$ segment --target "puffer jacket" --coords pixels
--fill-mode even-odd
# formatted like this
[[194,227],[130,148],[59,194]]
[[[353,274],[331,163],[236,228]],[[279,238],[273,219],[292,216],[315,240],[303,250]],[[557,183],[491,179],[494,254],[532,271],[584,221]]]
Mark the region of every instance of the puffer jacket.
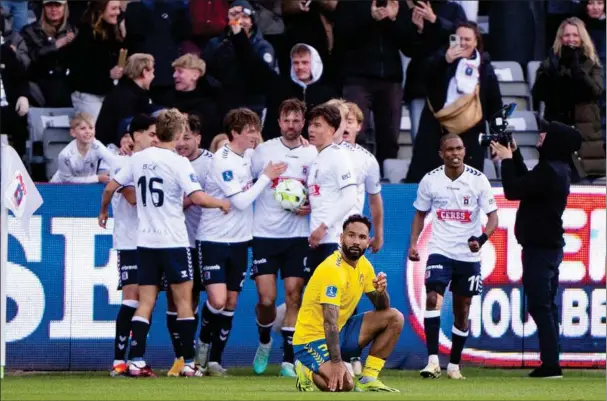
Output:
[[558,121],[568,125],[575,125],[582,135],[582,144],[578,154],[583,172],[590,177],[600,177],[605,176],[605,165],[606,157],[601,134],[601,117],[598,103],[604,92],[603,68],[587,57],[578,49],[570,55],[560,56],[553,54],[544,60],[537,73],[536,82],[532,90],[534,98],[540,101],[544,101],[546,106],[544,118],[551,121]]

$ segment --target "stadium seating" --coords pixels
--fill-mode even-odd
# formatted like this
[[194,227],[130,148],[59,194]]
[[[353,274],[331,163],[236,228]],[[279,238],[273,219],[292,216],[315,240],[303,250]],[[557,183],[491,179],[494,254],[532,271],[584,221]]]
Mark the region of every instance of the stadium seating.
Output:
[[33,157],[32,151],[33,147],[33,142],[42,142],[43,146],[43,155],[46,160],[47,165],[46,167],[47,177],[51,177],[57,169],[56,159],[60,151],[73,139],[70,135],[69,130],[69,123],[74,114],[74,108],[31,108],[28,113],[29,143],[26,158],[28,163],[32,161]]
[[494,61],[492,64],[499,82],[500,89],[502,97],[504,103],[516,103],[519,110],[531,110],[532,106],[529,89],[529,85],[525,81],[522,68],[519,63],[512,61]]
[[484,165],[483,172],[487,177],[490,180],[497,180],[498,178],[496,167],[491,159],[484,159]]
[[399,183],[405,178],[409,168],[410,164],[410,159],[405,160],[397,159],[386,159],[383,164],[384,176],[389,182],[394,184]]

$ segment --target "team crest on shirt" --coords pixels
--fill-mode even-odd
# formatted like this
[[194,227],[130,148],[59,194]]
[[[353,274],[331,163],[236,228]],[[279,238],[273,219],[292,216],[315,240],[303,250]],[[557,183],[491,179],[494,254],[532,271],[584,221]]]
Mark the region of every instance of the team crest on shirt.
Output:
[[231,170],[227,170],[227,171],[222,172],[222,177],[224,181],[228,182],[232,180],[233,178],[233,173]]
[[302,166],[302,172],[304,176],[307,176],[309,171],[309,166],[304,166],[306,165]]
[[198,180],[195,174],[193,173],[190,174],[190,179],[193,183],[197,183],[198,181]]
[[335,298],[337,295],[338,290],[336,286],[327,286],[326,289],[326,296],[330,298]]
[[465,205],[469,205],[470,197],[471,196],[464,196],[463,199],[463,204]]

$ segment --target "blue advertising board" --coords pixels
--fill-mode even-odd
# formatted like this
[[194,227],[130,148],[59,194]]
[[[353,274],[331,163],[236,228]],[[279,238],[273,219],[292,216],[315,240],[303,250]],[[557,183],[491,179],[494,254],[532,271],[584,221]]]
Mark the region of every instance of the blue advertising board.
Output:
[[[114,321],[121,302],[115,253],[112,249],[111,220],[107,231],[97,226],[97,217],[102,185],[41,185],[39,189],[45,203],[31,220],[29,238],[24,234],[16,218],[9,218],[7,358],[7,368],[41,370],[100,370],[109,368],[113,358]],[[565,258],[561,270],[561,287],[558,298],[561,315],[562,362],[565,366],[605,367],[606,298],[605,281],[605,191],[577,186],[573,190],[563,219],[566,230]],[[483,294],[473,301],[470,320],[471,333],[463,358],[470,362],[496,366],[532,366],[538,363],[536,327],[525,312],[521,281],[520,248],[514,239],[513,230],[516,203],[505,201],[498,187],[496,192],[500,222],[498,231],[483,248]],[[413,263],[406,260],[416,185],[387,185],[383,191],[385,218],[385,244],[380,253],[368,255],[377,270],[387,274],[392,305],[402,311],[406,318],[405,328],[388,363],[389,367],[420,368],[426,359],[423,327],[425,248],[432,226],[428,223],[420,239],[421,263]],[[239,303],[224,360],[226,366],[247,366],[251,364],[257,344],[254,310],[257,299],[254,283],[247,279]],[[165,321],[166,299],[161,295],[153,316],[146,357],[153,367],[170,367],[173,356]],[[443,308],[440,341],[441,353],[449,353],[452,321],[450,298],[447,294]],[[280,362],[281,350],[277,344],[272,355],[272,362]],[[363,300],[361,309],[370,308],[368,301]],[[281,289],[278,304],[283,303]]]

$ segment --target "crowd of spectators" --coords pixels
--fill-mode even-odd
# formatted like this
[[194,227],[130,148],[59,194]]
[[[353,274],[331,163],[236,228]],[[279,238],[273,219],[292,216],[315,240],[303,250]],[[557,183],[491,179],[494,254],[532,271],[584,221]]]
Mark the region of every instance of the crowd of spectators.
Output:
[[[444,132],[456,132],[462,136],[468,151],[466,163],[482,171],[485,154],[477,139],[488,118],[503,106],[499,84],[483,43],[499,43],[497,39],[483,34],[473,19],[481,2],[431,1],[262,0],[256,1],[239,0],[43,1],[29,2],[37,20],[27,23],[28,1],[1,1],[2,47],[2,133],[8,133],[17,151],[23,154],[28,136],[27,115],[31,107],[57,108],[72,107],[75,112],[90,116],[99,143],[119,147],[133,115],[153,113],[170,106],[201,118],[202,146],[208,149],[221,141],[223,115],[235,107],[247,107],[263,117],[263,141],[280,135],[277,120],[278,105],[287,98],[300,98],[309,109],[336,97],[356,103],[364,114],[363,134],[358,139],[374,153],[380,163],[398,156],[402,104],[406,105],[410,113],[413,156],[406,182],[418,182],[425,173],[438,165],[437,145]],[[545,103],[545,118],[577,126],[585,140],[579,153],[583,175],[593,178],[605,176],[605,0],[569,2],[567,11],[546,10],[546,49],[533,91],[534,100]],[[454,117],[454,108],[467,109],[466,122]],[[457,33],[460,42],[458,48],[450,48],[449,37]],[[403,61],[405,57],[411,59],[405,73]],[[11,19],[11,29],[5,28],[5,18]],[[509,29],[520,29],[514,19]]]

